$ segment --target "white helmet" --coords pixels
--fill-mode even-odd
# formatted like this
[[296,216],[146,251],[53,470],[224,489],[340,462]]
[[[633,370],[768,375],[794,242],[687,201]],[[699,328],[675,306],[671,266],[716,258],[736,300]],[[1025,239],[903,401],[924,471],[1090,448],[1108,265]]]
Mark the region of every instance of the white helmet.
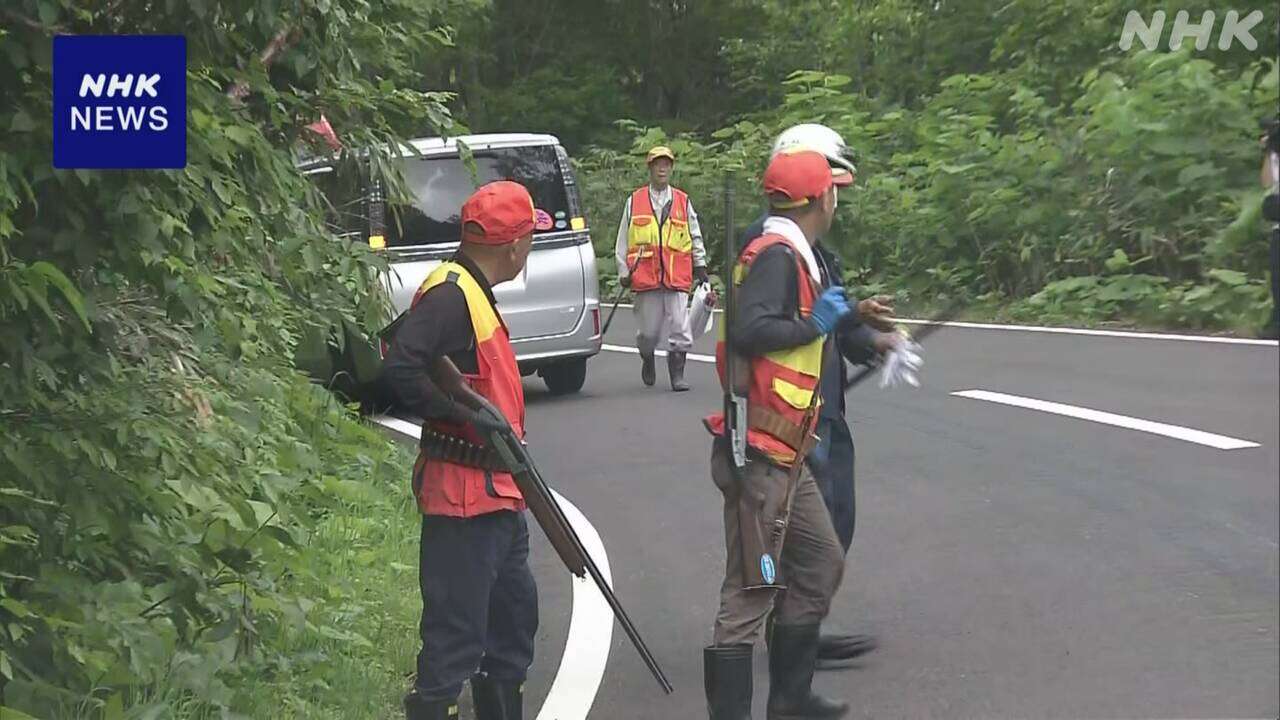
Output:
[[820,152],[828,159],[833,175],[838,179],[837,184],[850,184],[856,175],[856,168],[852,161],[852,153],[838,133],[827,126],[815,123],[806,123],[793,126],[783,131],[776,139],[770,156],[786,151],[804,149]]

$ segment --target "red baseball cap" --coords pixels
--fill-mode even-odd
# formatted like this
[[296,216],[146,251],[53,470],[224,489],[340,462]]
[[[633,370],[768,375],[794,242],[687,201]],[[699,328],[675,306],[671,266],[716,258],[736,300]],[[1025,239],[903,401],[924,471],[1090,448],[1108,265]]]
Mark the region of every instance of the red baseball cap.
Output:
[[461,210],[462,235],[464,241],[487,245],[503,245],[516,241],[536,229],[543,230],[551,228],[550,217],[547,213],[536,210],[531,196],[525,187],[515,182],[503,180],[489,183],[478,188],[465,202]]
[[815,151],[802,150],[789,153],[785,152],[774,155],[764,174],[763,183],[765,193],[769,196],[773,207],[783,209],[799,207],[807,204],[808,199],[823,195],[834,183],[830,166],[825,156]]

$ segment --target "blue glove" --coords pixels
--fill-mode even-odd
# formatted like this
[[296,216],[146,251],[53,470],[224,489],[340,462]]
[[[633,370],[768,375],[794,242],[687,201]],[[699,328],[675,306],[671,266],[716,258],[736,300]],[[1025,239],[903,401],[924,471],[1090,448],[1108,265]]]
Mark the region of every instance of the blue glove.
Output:
[[852,311],[847,301],[844,287],[836,285],[825,290],[813,307],[809,320],[820,335],[827,335],[834,329],[840,320]]

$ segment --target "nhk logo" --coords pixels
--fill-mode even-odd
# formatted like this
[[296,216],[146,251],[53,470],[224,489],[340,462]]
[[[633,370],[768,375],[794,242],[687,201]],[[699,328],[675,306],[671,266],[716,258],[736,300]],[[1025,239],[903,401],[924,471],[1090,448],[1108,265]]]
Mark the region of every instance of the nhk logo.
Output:
[[59,36],[54,38],[54,166],[58,168],[111,169],[176,168],[186,167],[186,43],[182,36]]
[[[1151,22],[1147,23],[1139,12],[1131,9],[1126,16],[1119,44],[1120,50],[1129,51],[1136,36],[1149,52],[1158,49],[1167,16],[1163,9],[1153,12]],[[1168,41],[1168,48],[1172,51],[1178,51],[1185,40],[1194,39],[1197,51],[1203,51],[1208,48],[1212,39],[1216,16],[1212,10],[1205,10],[1199,23],[1190,23],[1190,14],[1185,10],[1177,12]],[[1217,44],[1219,50],[1228,51],[1236,40],[1250,51],[1257,51],[1258,43],[1251,33],[1252,29],[1265,18],[1262,10],[1255,10],[1243,17],[1235,10],[1230,10],[1224,16]]]
[[[168,128],[167,108],[158,105],[147,107],[130,107],[102,105],[90,106],[72,106],[72,129],[108,131],[118,128],[124,130],[142,130],[144,117],[147,121],[147,128],[156,132],[162,132]],[[145,95],[151,98],[158,98],[156,86],[160,79],[160,74],[138,75],[136,87],[134,75],[128,74],[122,77],[112,74],[109,83],[105,74],[94,76],[87,74],[83,76],[79,94],[80,98],[92,97],[103,98],[106,85],[105,97],[130,97],[130,89],[134,90],[132,97],[139,98]]]

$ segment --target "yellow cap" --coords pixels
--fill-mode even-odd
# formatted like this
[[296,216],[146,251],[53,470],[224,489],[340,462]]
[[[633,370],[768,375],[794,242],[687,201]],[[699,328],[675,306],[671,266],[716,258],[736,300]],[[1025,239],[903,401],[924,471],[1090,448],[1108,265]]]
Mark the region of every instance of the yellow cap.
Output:
[[671,149],[666,146],[654,146],[648,153],[646,157],[646,164],[651,163],[658,158],[663,157],[667,158],[674,163],[675,157]]

